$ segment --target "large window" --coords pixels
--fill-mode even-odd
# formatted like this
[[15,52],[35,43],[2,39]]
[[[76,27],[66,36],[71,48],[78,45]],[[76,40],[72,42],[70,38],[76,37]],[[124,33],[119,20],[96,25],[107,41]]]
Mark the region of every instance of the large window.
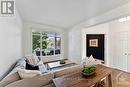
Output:
[[57,55],[61,53],[61,35],[56,33],[50,32],[34,32],[33,30],[32,35],[32,46],[33,52],[35,52],[37,56],[46,56]]

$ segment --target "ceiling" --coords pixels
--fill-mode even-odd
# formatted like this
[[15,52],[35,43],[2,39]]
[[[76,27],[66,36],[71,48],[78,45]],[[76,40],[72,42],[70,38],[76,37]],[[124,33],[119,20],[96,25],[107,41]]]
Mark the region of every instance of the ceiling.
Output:
[[64,28],[69,28],[73,27],[73,26],[91,18],[104,13],[108,11],[118,7],[127,3],[130,2],[130,0],[16,0],[16,6],[17,6],[21,16],[22,16],[23,20],[25,21],[37,23],[50,25],[59,27]]

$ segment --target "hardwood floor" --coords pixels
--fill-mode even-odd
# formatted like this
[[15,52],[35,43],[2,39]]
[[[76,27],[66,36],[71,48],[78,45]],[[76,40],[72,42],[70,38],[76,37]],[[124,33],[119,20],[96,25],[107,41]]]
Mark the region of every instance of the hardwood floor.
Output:
[[123,71],[115,69],[113,69],[112,75],[113,87],[130,87],[130,73],[127,73]]
[[[130,73],[125,72],[117,69],[113,69],[112,72],[112,87],[130,87]],[[109,87],[107,82],[109,81],[106,81],[107,79],[104,81],[104,80],[100,82],[94,86],[91,87]],[[104,82],[105,82],[105,83],[104,84]]]
[[[125,72],[117,69],[113,69],[112,74],[112,87],[130,87],[130,73]],[[98,83],[98,86],[94,85],[96,86],[91,86],[94,87],[109,87],[107,82],[109,81],[106,81],[107,79],[104,81],[104,80]],[[105,82],[105,83],[104,84],[104,82]]]

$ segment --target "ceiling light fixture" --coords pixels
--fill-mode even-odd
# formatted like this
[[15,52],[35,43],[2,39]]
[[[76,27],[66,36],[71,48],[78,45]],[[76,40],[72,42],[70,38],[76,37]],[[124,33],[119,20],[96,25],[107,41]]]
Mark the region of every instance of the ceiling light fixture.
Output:
[[129,21],[130,20],[130,16],[126,16],[128,17],[121,18],[117,21],[122,22]]

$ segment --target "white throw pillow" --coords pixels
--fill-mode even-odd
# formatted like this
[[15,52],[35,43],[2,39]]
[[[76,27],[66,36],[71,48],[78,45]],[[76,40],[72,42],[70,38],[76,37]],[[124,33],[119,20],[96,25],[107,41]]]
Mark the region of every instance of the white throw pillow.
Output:
[[33,77],[41,74],[41,72],[37,70],[30,70],[20,69],[21,68],[17,69],[19,75],[21,79],[32,78]]
[[95,63],[95,60],[92,55],[87,59],[86,63],[86,67],[87,66],[97,65]]
[[94,61],[95,61],[95,60],[92,55],[88,58],[88,60],[89,62]]
[[98,59],[93,58],[92,54],[88,59],[87,64],[86,66],[90,66],[94,65],[101,64],[101,60],[96,60]]
[[25,56],[28,63],[33,65],[37,65],[37,64],[39,61],[38,57],[34,55],[27,55]]
[[38,66],[43,65],[43,61],[41,59],[37,64]]

